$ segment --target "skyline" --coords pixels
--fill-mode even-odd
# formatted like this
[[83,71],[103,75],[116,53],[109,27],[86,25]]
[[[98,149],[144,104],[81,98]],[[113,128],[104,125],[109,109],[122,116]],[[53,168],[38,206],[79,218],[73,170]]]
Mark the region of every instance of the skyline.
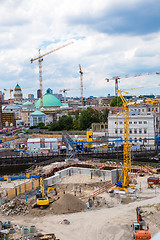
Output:
[[[159,88],[153,86],[160,83],[160,75],[145,75],[138,77],[124,78],[125,75],[133,76],[140,73],[160,72],[160,39],[159,12],[160,2],[157,0],[132,0],[127,3],[123,0],[109,0],[106,2],[103,0],[95,1],[87,0],[83,2],[79,0],[64,0],[60,2],[56,0],[48,0],[46,4],[43,0],[25,1],[16,0],[13,2],[9,0],[2,1],[0,3],[1,35],[0,48],[1,56],[0,60],[1,66],[0,70],[1,78],[1,92],[5,88],[14,88],[18,82],[21,87],[25,98],[30,92],[36,96],[36,91],[39,87],[38,62],[30,63],[31,58],[37,57],[39,47],[42,54],[59,47],[69,42],[73,41],[74,43],[44,57],[42,64],[43,94],[45,93],[47,88],[53,89],[53,93],[59,93],[59,90],[66,88],[71,90],[67,94],[67,96],[80,96],[80,83],[79,64],[81,64],[83,73],[84,93],[84,97],[88,97],[92,95],[97,97],[110,95],[114,95],[114,81],[106,82],[106,78],[110,79],[114,76],[121,76],[119,88],[122,89],[153,85],[152,89],[134,90],[139,94],[152,94],[159,95]],[[9,98],[9,92],[5,92],[6,99]]]

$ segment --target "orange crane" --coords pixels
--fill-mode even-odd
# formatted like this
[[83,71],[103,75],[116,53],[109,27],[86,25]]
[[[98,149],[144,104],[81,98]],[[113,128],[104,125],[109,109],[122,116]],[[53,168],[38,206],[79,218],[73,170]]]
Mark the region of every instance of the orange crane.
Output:
[[9,91],[10,93],[10,101],[11,103],[13,89],[9,88],[11,89],[4,89],[4,91]]
[[81,87],[81,106],[84,106],[83,97],[83,74],[80,63],[79,66],[80,72],[79,70],[80,75]]
[[33,59],[32,57],[31,61],[30,59],[31,63],[36,60],[38,60],[39,64],[39,74],[40,90],[40,107],[43,107],[43,93],[42,78],[42,65],[43,57],[52,53],[71,44],[74,42],[70,42],[70,43],[65,44],[59,47],[44,54],[41,54],[40,49],[39,50],[39,56]]

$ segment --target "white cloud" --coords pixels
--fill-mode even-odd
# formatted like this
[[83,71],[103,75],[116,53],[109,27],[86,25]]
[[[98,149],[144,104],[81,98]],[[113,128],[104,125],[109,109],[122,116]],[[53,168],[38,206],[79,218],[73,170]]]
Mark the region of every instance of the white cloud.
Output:
[[[102,0],[87,0],[83,2],[79,0],[64,0],[60,1],[56,0],[34,0],[12,1],[10,0],[0,1],[0,59],[1,91],[4,88],[14,88],[18,80],[20,83],[21,87],[35,86],[39,87],[38,80],[38,62],[30,63],[31,58],[38,56],[38,49],[41,48],[41,52],[44,53],[73,40],[73,44],[57,51],[45,57],[42,64],[43,82],[43,87],[44,91],[49,87],[55,91],[65,88],[70,88],[75,89],[80,87],[79,73],[79,69],[78,65],[81,64],[84,75],[84,87],[87,87],[84,91],[85,96],[94,95],[99,96],[110,93],[114,94],[114,83],[112,82],[107,85],[105,79],[107,77],[111,78],[116,75],[122,76],[142,72],[158,71],[160,59],[159,51],[160,47],[160,34],[159,32],[138,36],[133,36],[126,34],[115,34],[103,33],[97,30],[90,24],[94,19],[94,23],[98,22],[100,17],[104,14],[104,10],[108,12],[119,4],[122,6],[127,2],[123,0],[106,1]],[[120,84],[121,87],[127,86],[132,87],[143,84],[149,83],[151,79],[142,80],[133,78],[133,80],[123,79]],[[127,3],[130,8],[144,1],[134,0]],[[70,22],[72,18],[77,17],[81,20],[77,23]],[[83,16],[87,16],[89,24],[85,24],[83,20]],[[78,95],[78,91],[74,93],[70,91],[68,94]]]

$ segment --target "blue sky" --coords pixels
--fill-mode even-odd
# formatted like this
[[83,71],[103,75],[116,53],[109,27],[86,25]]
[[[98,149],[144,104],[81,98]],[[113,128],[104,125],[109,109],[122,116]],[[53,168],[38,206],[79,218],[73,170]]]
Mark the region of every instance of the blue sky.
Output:
[[[159,15],[160,3],[158,0],[131,0],[127,2],[126,0],[87,0],[83,1],[77,0],[33,0],[35,1],[27,0],[0,0],[0,62],[1,66],[0,71],[1,91],[5,88],[14,88],[18,81],[23,90],[24,97],[27,97],[28,92],[36,95],[36,91],[39,87],[38,70],[38,62],[36,61],[31,64],[30,59],[38,56],[38,49],[41,48],[42,53],[55,49],[69,42],[73,41],[74,43],[51,54],[44,57],[42,65],[43,89],[43,94],[49,86],[56,93],[65,88],[70,89],[67,94],[69,96],[80,96],[80,86],[79,65],[80,63],[84,73],[83,77],[84,87],[84,96],[105,96],[114,94],[114,81],[106,82],[105,78],[111,78],[117,75],[121,77],[119,85],[120,89],[152,85],[153,87],[140,90],[134,90],[134,93],[143,94],[160,94],[159,88],[154,85],[160,83],[160,75],[146,75],[138,77],[122,78],[126,75],[134,76],[139,73],[160,72],[160,13]],[[7,99],[10,93],[5,92]]]

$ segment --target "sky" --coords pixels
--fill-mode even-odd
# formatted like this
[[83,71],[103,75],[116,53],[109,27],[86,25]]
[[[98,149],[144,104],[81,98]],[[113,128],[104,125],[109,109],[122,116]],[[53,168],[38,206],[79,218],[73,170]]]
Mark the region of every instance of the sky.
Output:
[[[154,74],[160,71],[160,13],[159,15],[160,4],[160,0],[132,0],[128,1],[124,0],[60,0],[0,0],[0,74],[1,92],[5,88],[14,88],[18,82],[21,87],[25,98],[30,92],[36,96],[36,91],[39,87],[39,76],[38,61],[30,62],[31,58],[36,58],[38,55],[38,50],[41,49],[41,55],[63,46],[62,48],[48,55],[43,57],[42,68],[43,90],[43,95],[49,87],[55,93],[59,93],[63,89],[71,89],[67,92],[67,96],[80,96],[80,80],[79,65],[80,63],[83,73],[84,97],[95,96],[106,96],[115,94],[113,76],[119,76],[119,89],[126,89],[144,87],[144,89],[138,89],[131,90],[131,93],[138,94],[160,94],[160,87],[156,86],[160,83],[160,75]],[[5,99],[9,98],[9,91],[5,91]],[[73,42],[73,43],[65,47],[62,45]],[[108,83],[106,77],[111,80]],[[135,77],[138,74],[142,75]]]

